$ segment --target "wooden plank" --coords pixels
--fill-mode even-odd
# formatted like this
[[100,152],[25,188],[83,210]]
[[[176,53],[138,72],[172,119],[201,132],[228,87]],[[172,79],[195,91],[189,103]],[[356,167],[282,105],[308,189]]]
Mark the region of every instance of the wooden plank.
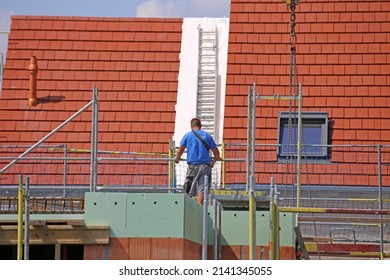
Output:
[[[86,226],[64,225],[30,225],[30,244],[109,244],[109,226]],[[17,244],[17,225],[0,225],[0,245],[6,245]]]
[[[55,224],[76,224],[83,225],[84,223],[84,214],[30,214],[30,224],[48,224],[50,223]],[[17,224],[18,219],[17,214],[0,214],[0,225],[3,224]]]

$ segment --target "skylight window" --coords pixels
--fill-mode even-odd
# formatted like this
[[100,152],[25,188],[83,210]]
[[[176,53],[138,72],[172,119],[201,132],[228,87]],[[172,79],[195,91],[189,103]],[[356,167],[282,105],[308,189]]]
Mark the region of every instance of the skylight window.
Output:
[[[301,156],[309,158],[326,158],[328,155],[328,147],[326,146],[328,143],[328,116],[326,112],[302,112],[302,126],[301,147]],[[279,113],[278,130],[279,130],[278,137],[278,158],[297,157],[298,128],[298,124],[297,113],[281,112]]]

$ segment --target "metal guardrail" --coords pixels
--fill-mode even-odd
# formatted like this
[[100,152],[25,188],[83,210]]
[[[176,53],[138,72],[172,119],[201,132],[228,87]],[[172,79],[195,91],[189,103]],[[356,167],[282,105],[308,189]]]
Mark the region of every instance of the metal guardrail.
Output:
[[[30,210],[30,213],[36,214],[59,213],[63,214],[67,213],[71,214],[80,213],[84,213],[84,198],[75,198],[53,197],[31,197],[29,206]],[[18,197],[0,197],[0,213],[5,214],[16,214],[18,211]]]

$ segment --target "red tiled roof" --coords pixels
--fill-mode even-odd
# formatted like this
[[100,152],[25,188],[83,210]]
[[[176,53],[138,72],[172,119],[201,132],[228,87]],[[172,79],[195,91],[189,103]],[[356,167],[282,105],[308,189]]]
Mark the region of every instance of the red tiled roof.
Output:
[[[384,0],[369,1],[365,0],[348,1],[338,0],[306,0],[299,3],[296,10],[296,21],[298,80],[303,86],[303,111],[327,111],[333,124],[332,129],[332,144],[356,144],[389,143],[390,133],[390,1]],[[258,94],[265,95],[280,94],[289,95],[290,33],[290,12],[283,0],[231,0],[231,9],[224,133],[224,142],[232,142],[245,143],[247,135],[243,127],[246,123],[247,114],[246,103],[248,87],[256,82]],[[276,144],[277,134],[276,120],[279,111],[288,111],[288,101],[257,101],[257,133],[256,138],[259,142]]]
[[[80,109],[91,100],[93,84],[99,88],[99,149],[104,150],[168,152],[168,142],[174,131],[175,110],[182,27],[182,19],[112,18],[13,16],[2,93],[0,100],[0,143],[25,144],[33,144]],[[46,143],[54,144],[67,143],[69,147],[86,149],[90,147],[91,112],[85,112],[62,130],[51,137]],[[28,107],[29,67],[30,56],[36,56],[39,68],[37,90],[39,101],[37,107]]]
[[[182,19],[102,18],[14,16],[12,23],[2,95],[0,99],[0,143],[30,144],[35,142],[79,109],[91,99],[93,85],[98,85],[100,96],[99,148],[109,150],[166,152],[174,130],[175,110],[182,26]],[[349,144],[388,143],[390,130],[390,2],[385,0],[366,1],[318,0],[306,0],[297,5],[296,18],[298,77],[304,92],[303,109],[309,111],[327,111],[332,122],[332,144]],[[248,86],[256,82],[258,93],[264,95],[278,94],[289,95],[290,32],[290,14],[283,0],[231,0],[231,9],[224,128],[223,137],[225,142],[246,143],[247,94]],[[276,143],[277,134],[276,119],[279,111],[288,110],[286,101],[259,101],[256,124],[258,128],[256,137],[260,143]],[[83,113],[72,125],[50,138],[48,142],[57,144],[67,142],[73,148],[89,148],[90,113]],[[35,107],[27,107],[28,89],[28,64],[32,54],[38,58],[38,96],[41,102]]]

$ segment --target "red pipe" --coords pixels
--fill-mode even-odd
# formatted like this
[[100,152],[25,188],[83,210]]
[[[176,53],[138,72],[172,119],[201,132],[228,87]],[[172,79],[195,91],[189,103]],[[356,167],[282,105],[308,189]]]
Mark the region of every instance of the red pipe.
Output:
[[35,56],[32,56],[30,60],[30,64],[28,69],[30,73],[29,76],[29,96],[28,105],[31,106],[36,106],[38,101],[37,94],[37,77],[38,69],[37,60]]

